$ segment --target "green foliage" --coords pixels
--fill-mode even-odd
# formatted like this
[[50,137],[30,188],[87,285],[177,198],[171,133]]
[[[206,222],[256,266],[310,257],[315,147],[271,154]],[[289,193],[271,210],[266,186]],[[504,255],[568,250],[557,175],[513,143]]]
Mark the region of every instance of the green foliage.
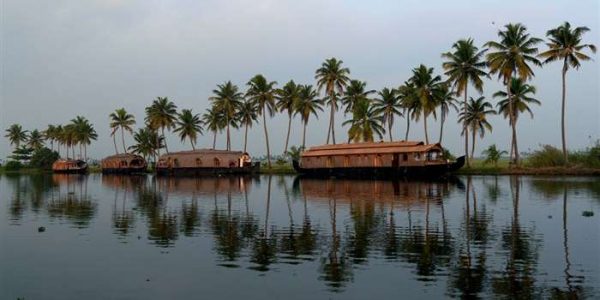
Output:
[[532,167],[551,167],[564,166],[565,162],[562,152],[558,149],[550,145],[543,145],[542,149],[534,151],[527,159],[527,166]]
[[16,171],[20,170],[23,166],[21,162],[13,160],[11,160],[6,163],[4,167],[6,171]]
[[594,146],[581,151],[569,152],[569,159],[570,163],[584,167],[591,168],[600,168],[600,141],[597,141]]
[[11,156],[8,157],[10,158],[17,161],[29,161],[34,150],[33,149],[23,145],[13,151]]
[[497,149],[496,145],[494,144],[490,145],[487,149],[482,152],[482,154],[486,156],[484,163],[485,164],[493,163],[495,167],[496,166],[498,165],[498,161],[502,156],[503,155],[507,154],[507,151]]
[[447,160],[451,160],[451,161],[456,159],[456,158],[447,148],[443,148],[442,157],[443,159]]
[[55,151],[53,151],[45,147],[39,149],[34,152],[31,158],[30,163],[30,167],[42,169],[47,170],[51,169],[52,165],[55,161],[59,159],[59,154]]
[[304,149],[302,146],[298,147],[296,146],[292,146],[289,151],[285,152],[287,153],[285,154],[293,160],[299,161],[300,160],[300,156]]

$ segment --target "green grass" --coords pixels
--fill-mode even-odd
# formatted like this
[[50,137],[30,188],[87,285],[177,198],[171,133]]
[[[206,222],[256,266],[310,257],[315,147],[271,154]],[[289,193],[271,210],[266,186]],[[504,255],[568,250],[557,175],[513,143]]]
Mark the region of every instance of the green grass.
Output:
[[260,174],[296,174],[296,173],[291,164],[278,164],[274,163],[274,165],[273,163],[270,169],[269,167],[265,165],[261,165],[260,172]]

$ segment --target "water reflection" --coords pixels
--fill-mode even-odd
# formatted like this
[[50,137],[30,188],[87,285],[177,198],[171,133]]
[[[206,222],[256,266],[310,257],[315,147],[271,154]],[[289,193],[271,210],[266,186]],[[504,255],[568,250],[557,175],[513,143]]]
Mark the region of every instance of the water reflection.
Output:
[[[191,247],[186,241],[202,240],[210,248],[202,250],[205,257],[215,257],[214,265],[263,275],[282,268],[299,268],[300,275],[319,279],[329,292],[343,293],[365,272],[380,265],[395,266],[394,272],[405,272],[406,278],[424,287],[445,286],[442,296],[466,298],[585,298],[600,286],[585,278],[591,272],[580,264],[573,264],[573,249],[582,246],[569,240],[570,222],[576,214],[569,214],[569,196],[599,195],[598,180],[545,180],[527,177],[468,177],[434,181],[405,181],[318,179],[295,178],[286,176],[177,178],[145,176],[116,176],[54,175],[50,176],[5,176],[10,198],[7,213],[10,224],[17,225],[25,223],[29,215],[47,215],[50,221],[61,221],[78,230],[89,228],[97,216],[109,216],[113,242],[116,237],[123,245],[142,238],[154,248]],[[531,193],[542,196],[544,203],[560,202],[562,216],[559,228],[553,228],[548,231],[561,235],[561,273],[550,280],[544,279],[550,271],[541,262],[544,251],[558,251],[545,245],[543,230],[533,224],[531,210],[523,212],[524,207],[532,207]],[[588,203],[598,203],[596,197]],[[544,218],[550,225],[552,219]]]

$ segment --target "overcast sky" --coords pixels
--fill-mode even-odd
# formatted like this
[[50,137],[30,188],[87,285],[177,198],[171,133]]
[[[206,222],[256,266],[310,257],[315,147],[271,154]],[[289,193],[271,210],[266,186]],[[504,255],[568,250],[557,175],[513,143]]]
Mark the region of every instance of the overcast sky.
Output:
[[[496,33],[505,23],[523,22],[534,36],[544,37],[546,31],[567,20],[575,26],[588,26],[592,31],[585,36],[585,42],[600,45],[600,8],[597,0],[541,1],[506,0],[496,1],[282,1],[235,0],[231,1],[48,1],[0,0],[1,23],[0,84],[0,157],[5,158],[11,150],[3,132],[11,123],[21,123],[26,130],[43,129],[49,124],[65,123],[77,115],[86,116],[95,126],[100,138],[88,149],[89,157],[101,158],[114,152],[108,124],[108,115],[117,108],[123,107],[136,116],[139,126],[143,125],[144,109],[156,96],[167,96],[180,108],[189,108],[202,114],[209,105],[208,97],[217,84],[230,80],[245,90],[247,81],[254,75],[260,73],[282,85],[291,79],[298,83],[314,84],[314,72],[327,57],[338,57],[351,71],[351,78],[367,81],[369,89],[398,86],[410,76],[411,69],[423,63],[442,74],[440,53],[448,51],[455,40],[472,36],[478,45],[497,38]],[[580,70],[568,72],[567,115],[569,148],[584,148],[600,138],[599,59],[595,54],[594,62],[585,62]],[[560,63],[534,69],[537,76],[530,82],[537,87],[542,107],[533,107],[535,120],[523,115],[518,124],[518,137],[521,151],[537,148],[539,144],[560,145]],[[507,121],[495,115],[491,120],[494,130],[477,142],[478,152],[494,142],[502,149],[508,149],[510,132]],[[272,153],[277,154],[283,151],[288,115],[280,115],[268,121]],[[325,143],[329,115],[324,113],[310,123],[307,135],[308,146]],[[449,118],[444,133],[445,146],[456,152],[461,151],[460,129],[454,112]],[[265,153],[262,125],[257,124],[250,132],[249,151],[256,156]],[[484,95],[494,105],[497,101],[490,96],[501,87],[495,79],[484,82]],[[338,141],[347,139],[347,128],[342,127],[343,113],[336,115],[336,134]],[[290,144],[301,144],[300,119],[294,119]],[[189,144],[182,144],[175,135],[167,135],[170,150],[187,149]],[[410,140],[424,140],[422,124],[412,124]],[[396,121],[393,131],[395,138],[403,138],[406,125],[404,119]],[[243,132],[233,132],[233,148],[243,148]],[[431,139],[437,140],[440,125],[429,121]],[[206,133],[199,141],[199,145],[210,148],[213,136]],[[224,147],[225,137],[219,136],[219,146]]]

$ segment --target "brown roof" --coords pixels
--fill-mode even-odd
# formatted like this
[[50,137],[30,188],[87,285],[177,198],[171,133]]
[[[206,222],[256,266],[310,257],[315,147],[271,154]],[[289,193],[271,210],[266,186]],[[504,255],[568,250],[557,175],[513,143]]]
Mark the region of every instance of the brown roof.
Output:
[[344,144],[312,147],[301,154],[304,157],[329,156],[334,155],[342,155],[381,154],[402,153],[425,152],[435,148],[440,150],[442,149],[440,144],[423,144],[423,142],[389,142],[367,143]]
[[139,159],[144,158],[141,156],[136,154],[128,153],[123,153],[121,154],[117,154],[106,157],[102,160],[108,160],[119,159],[117,160],[126,159],[133,159],[137,158]]
[[166,154],[161,155],[162,158],[162,156],[173,155],[220,155],[218,154],[227,155],[238,155],[240,156],[244,153],[241,151],[230,151],[226,150],[204,149],[197,149],[195,150],[182,151],[174,152],[170,152]]

